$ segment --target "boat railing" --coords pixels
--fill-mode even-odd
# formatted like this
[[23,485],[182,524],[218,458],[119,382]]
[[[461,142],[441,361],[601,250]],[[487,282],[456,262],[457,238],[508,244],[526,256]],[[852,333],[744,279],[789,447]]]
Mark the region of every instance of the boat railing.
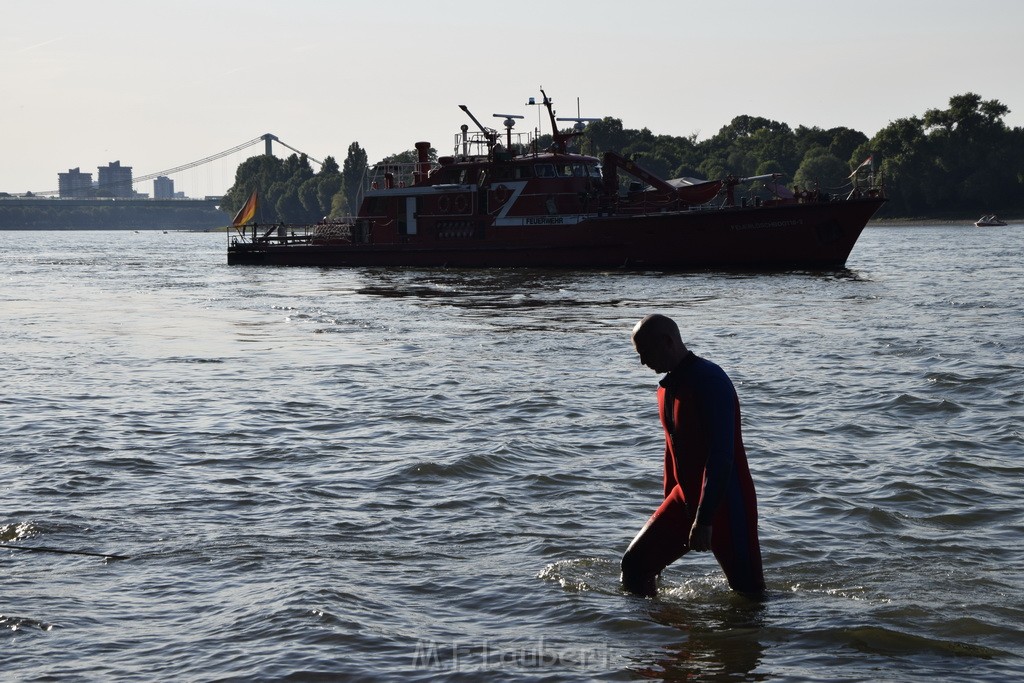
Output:
[[476,157],[485,158],[490,155],[508,153],[515,155],[524,154],[531,150],[533,139],[532,135],[528,133],[499,133],[495,132],[486,134],[480,131],[467,132],[455,134],[454,149],[455,157],[464,159]]
[[645,214],[680,211],[701,211],[768,206],[796,203],[825,203],[865,198],[884,197],[885,193],[880,174],[876,174],[869,179],[849,182],[841,186],[824,188],[816,184],[801,187],[797,186],[783,189],[781,185],[768,183],[749,185],[743,193],[735,192],[730,195],[724,188],[713,200],[697,205],[687,205],[671,194],[637,190],[620,193],[615,204],[615,211],[630,214]]
[[272,245],[289,245],[314,244],[352,241],[354,220],[351,216],[344,219],[321,221],[315,223],[289,224],[284,223],[264,224],[256,223],[237,228],[232,228],[229,233],[231,244]]
[[879,169],[877,172],[873,166],[863,170],[859,168],[854,171],[849,178],[851,182],[848,183],[849,191],[848,197],[856,197],[865,195],[872,196],[880,195],[884,196],[884,189],[883,174]]
[[[418,177],[420,166],[419,162],[406,162],[381,162],[372,167],[367,174],[367,182],[365,189],[371,190],[413,186]],[[430,163],[430,171],[438,167],[437,163]]]
[[[865,197],[885,196],[880,173],[862,177],[851,177],[845,184],[834,186],[823,186],[815,182],[804,185],[796,185],[783,189],[781,185],[767,183],[748,186],[746,193],[735,197],[735,204],[744,207],[750,206],[773,205],[781,203],[818,203],[836,201],[843,201]],[[729,202],[725,199],[722,206],[730,206]]]

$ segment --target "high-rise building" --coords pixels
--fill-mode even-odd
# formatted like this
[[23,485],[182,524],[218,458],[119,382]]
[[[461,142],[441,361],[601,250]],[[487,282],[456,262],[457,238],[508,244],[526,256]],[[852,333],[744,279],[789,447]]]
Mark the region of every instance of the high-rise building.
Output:
[[99,196],[122,198],[131,198],[133,194],[132,183],[132,167],[122,167],[119,161],[114,161],[105,166],[98,167],[98,185],[97,192]]
[[86,198],[91,196],[92,192],[92,173],[80,173],[80,168],[76,167],[65,173],[58,173],[58,178],[59,196],[62,198]]
[[153,180],[153,195],[154,199],[173,199],[175,195],[174,190],[174,181],[166,176],[160,176]]

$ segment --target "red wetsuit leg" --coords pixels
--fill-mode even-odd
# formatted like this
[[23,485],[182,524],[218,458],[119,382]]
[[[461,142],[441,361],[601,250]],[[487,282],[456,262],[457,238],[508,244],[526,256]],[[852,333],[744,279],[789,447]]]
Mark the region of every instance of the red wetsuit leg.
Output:
[[734,487],[727,493],[712,522],[712,533],[711,550],[722,568],[732,589],[742,593],[761,594],[765,589],[761,556],[757,528],[756,502],[752,487],[747,492]]
[[681,487],[676,485],[632,541],[623,556],[621,564],[623,585],[629,591],[643,595],[653,595],[656,587],[655,580],[664,568],[688,552],[688,535],[694,519],[688,510]]

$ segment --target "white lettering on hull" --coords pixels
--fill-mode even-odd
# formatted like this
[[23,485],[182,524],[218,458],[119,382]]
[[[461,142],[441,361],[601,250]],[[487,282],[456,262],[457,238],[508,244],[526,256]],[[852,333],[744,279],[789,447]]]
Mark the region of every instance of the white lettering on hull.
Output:
[[515,227],[530,226],[553,225],[575,225],[591,218],[590,216],[582,215],[574,215],[572,216],[539,216],[529,217],[499,218],[494,221],[494,227]]
[[775,229],[799,226],[803,224],[803,219],[792,219],[788,220],[772,221],[731,225],[730,229],[735,231],[752,230]]

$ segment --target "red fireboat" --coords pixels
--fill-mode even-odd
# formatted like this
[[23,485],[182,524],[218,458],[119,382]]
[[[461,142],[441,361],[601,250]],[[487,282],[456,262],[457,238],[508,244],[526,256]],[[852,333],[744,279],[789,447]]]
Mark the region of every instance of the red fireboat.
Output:
[[[589,119],[556,119],[552,103],[542,90],[542,103],[550,119],[553,143],[545,150],[538,150],[536,137],[512,132],[518,115],[494,114],[504,120],[505,136],[482,125],[464,104],[461,108],[478,128],[477,132],[464,125],[456,137],[454,154],[429,162],[430,142],[416,142],[417,163],[378,165],[365,190],[354,220],[305,226],[256,224],[236,227],[226,252],[229,264],[333,267],[379,266],[500,268],[517,267],[679,270],[716,269],[742,270],[841,269],[865,226],[886,198],[873,173],[863,180],[855,171],[852,184],[841,196],[815,191],[793,192],[780,183],[777,175],[704,181],[689,179],[664,180],[612,151],[599,158],[571,152],[570,143]],[[737,198],[739,187],[756,181],[767,196]],[[559,131],[557,121],[577,121],[573,131]],[[620,173],[630,177],[620,184]]]

